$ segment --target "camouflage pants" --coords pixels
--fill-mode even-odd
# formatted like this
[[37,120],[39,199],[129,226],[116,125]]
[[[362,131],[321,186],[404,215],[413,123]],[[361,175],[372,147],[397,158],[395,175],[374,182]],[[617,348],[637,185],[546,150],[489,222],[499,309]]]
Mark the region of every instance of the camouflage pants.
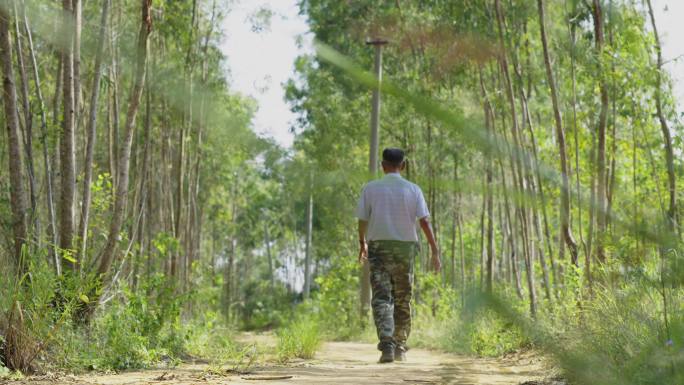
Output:
[[370,264],[370,276],[372,291],[372,303],[373,315],[379,340],[378,349],[382,350],[387,347],[407,350],[406,342],[409,336],[411,328],[411,312],[410,303],[412,295],[413,271],[413,261],[419,245],[415,242],[393,241],[370,241],[368,248],[368,260]]

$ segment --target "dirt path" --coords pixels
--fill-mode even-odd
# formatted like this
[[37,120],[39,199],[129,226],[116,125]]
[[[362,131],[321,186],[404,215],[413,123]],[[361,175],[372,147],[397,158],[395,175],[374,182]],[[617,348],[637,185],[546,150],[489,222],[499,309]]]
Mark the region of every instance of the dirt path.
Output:
[[403,363],[377,364],[379,354],[372,343],[332,342],[324,344],[313,360],[303,360],[283,366],[271,364],[250,368],[248,373],[232,373],[218,374],[207,364],[184,364],[176,368],[126,372],[114,375],[67,376],[56,378],[38,378],[18,382],[25,384],[92,384],[111,385],[156,384],[181,385],[200,384],[216,385],[223,384],[383,384],[483,384],[491,385],[518,384],[543,377],[544,373],[541,363],[533,357],[518,356],[515,360],[481,359],[440,353],[413,348],[408,354],[408,361]]

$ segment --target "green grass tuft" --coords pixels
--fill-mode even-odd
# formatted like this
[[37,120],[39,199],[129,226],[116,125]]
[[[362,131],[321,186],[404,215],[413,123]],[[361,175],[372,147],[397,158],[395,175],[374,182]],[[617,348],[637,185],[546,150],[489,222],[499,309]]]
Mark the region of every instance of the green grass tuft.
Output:
[[308,359],[313,358],[321,343],[320,331],[317,322],[311,318],[300,318],[278,331],[277,357],[280,362],[286,362],[294,358],[299,358]]

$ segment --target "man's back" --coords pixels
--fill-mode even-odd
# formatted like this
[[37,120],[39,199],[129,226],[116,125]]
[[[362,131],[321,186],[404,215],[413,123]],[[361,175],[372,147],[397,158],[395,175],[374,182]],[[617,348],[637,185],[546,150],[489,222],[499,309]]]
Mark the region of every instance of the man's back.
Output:
[[368,261],[372,294],[373,316],[379,341],[378,348],[382,353],[379,362],[383,363],[406,359],[407,343],[411,328],[411,310],[410,303],[412,294],[413,268],[414,261],[419,245],[416,230],[416,221],[420,218],[420,226],[425,234],[431,249],[433,266],[437,272],[441,266],[438,247],[428,220],[429,213],[422,192],[418,186],[402,178],[400,173],[406,166],[403,150],[396,148],[386,148],[383,152],[382,168],[385,174],[384,178],[369,183],[364,187],[356,211],[360,249],[358,258],[359,262]]
[[418,186],[404,179],[397,173],[388,173],[381,179],[370,182],[364,188],[357,210],[357,215],[359,219],[368,221],[368,229],[367,236],[369,241],[381,240],[418,241],[416,230],[416,220],[428,216],[429,214],[422,192]]

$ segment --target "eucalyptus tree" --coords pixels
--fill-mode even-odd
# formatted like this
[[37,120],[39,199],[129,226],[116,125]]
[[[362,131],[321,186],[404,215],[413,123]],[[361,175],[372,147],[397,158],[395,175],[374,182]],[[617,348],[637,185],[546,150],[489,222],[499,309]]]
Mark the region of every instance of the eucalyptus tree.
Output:
[[81,22],[76,20],[73,4],[73,0],[62,0],[63,18],[61,25],[60,36],[64,40],[60,42],[60,52],[62,96],[62,110],[60,146],[60,193],[59,216],[60,220],[59,237],[59,247],[66,256],[66,267],[73,271],[77,266],[77,260],[70,255],[73,246],[74,224],[74,215],[76,195],[76,154],[75,131],[75,112],[76,108],[74,90],[74,57],[75,29]]
[[606,259],[605,250],[607,215],[607,184],[606,161],[606,132],[609,103],[608,86],[606,80],[606,73],[604,53],[605,49],[604,22],[603,8],[600,0],[593,0],[592,7],[592,13],[594,29],[595,48],[597,61],[597,78],[600,96],[600,111],[596,129],[597,133],[597,156],[596,167],[597,189],[596,194],[598,203],[596,208],[597,226],[596,255],[599,261],[603,263]]
[[570,223],[570,198],[569,175],[568,159],[566,147],[565,131],[563,126],[557,89],[549,52],[548,41],[545,24],[546,20],[543,0],[537,0],[538,7],[540,31],[547,80],[550,90],[551,98],[553,106],[553,113],[556,130],[556,138],[558,147],[560,164],[560,172],[562,180],[561,189],[560,215],[561,227],[561,232],[566,244],[570,250],[572,263],[578,266],[578,248],[571,230]]
[[131,148],[136,124],[136,119],[145,83],[146,65],[148,54],[148,38],[152,30],[151,0],[141,0],[141,20],[136,48],[136,56],[135,79],[131,87],[123,143],[119,150],[118,173],[114,202],[107,242],[103,250],[96,273],[103,279],[107,276],[118,248],[119,236],[128,202],[128,194]]
[[11,25],[9,2],[4,2],[0,8],[0,60],[2,65],[3,83],[3,100],[7,138],[7,142],[9,150],[8,163],[10,178],[10,200],[12,216],[13,248],[13,263],[21,270],[22,250],[27,240],[27,214],[26,193],[24,189],[24,180],[23,171],[24,167],[17,105],[17,97],[13,67],[10,25]]
[[646,0],[654,41],[654,48],[656,52],[656,60],[654,92],[655,96],[656,112],[663,137],[668,183],[669,203],[666,218],[668,228],[672,233],[679,232],[677,213],[676,195],[677,195],[673,145],[672,135],[664,111],[662,70],[663,72],[663,58],[661,45],[651,0]]
[[92,197],[91,193],[92,189],[93,167],[95,148],[98,113],[98,109],[100,97],[100,87],[102,76],[102,68],[109,10],[110,4],[110,0],[104,0],[102,3],[102,12],[95,56],[94,73],[91,90],[91,98],[89,108],[88,119],[86,129],[87,142],[84,163],[84,170],[82,200],[79,230],[78,234],[80,238],[79,257],[81,260],[85,260],[85,256],[88,236],[88,227]]

